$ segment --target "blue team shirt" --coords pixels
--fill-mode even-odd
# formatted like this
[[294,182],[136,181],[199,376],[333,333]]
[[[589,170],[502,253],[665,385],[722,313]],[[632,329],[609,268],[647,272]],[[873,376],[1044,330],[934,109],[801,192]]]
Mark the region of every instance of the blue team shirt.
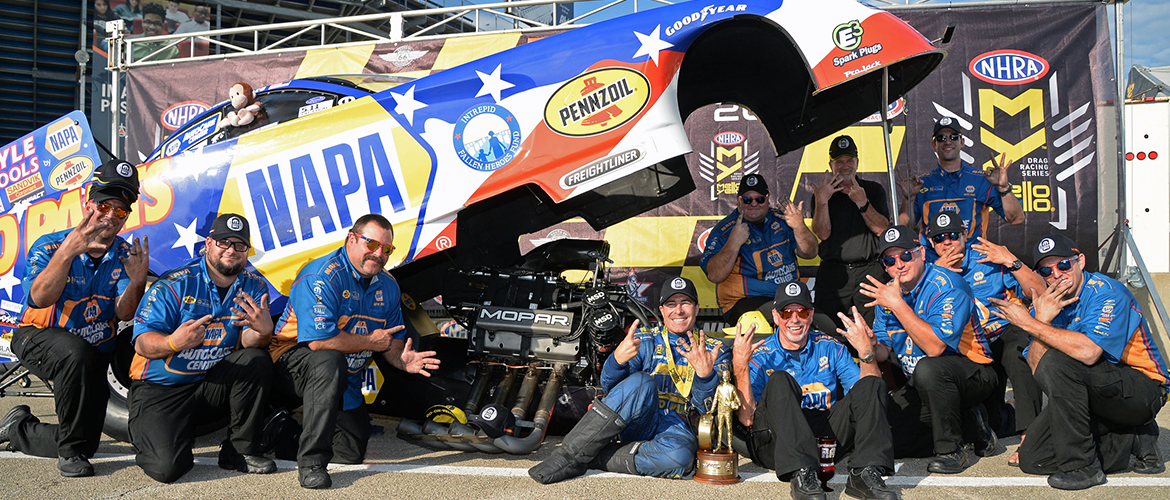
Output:
[[967,247],[977,243],[977,238],[984,236],[989,220],[989,207],[1003,218],[1004,212],[1002,201],[995,186],[985,179],[982,170],[963,162],[959,170],[953,173],[947,172],[940,166],[922,177],[923,186],[915,198],[913,216],[922,229],[919,240],[927,248],[927,254],[937,257],[925,236],[925,231],[936,214],[944,211],[958,214],[966,227]]
[[1103,350],[1103,356],[1108,362],[1129,366],[1140,371],[1147,376],[1163,385],[1169,380],[1166,366],[1142,313],[1131,292],[1119,282],[1101,274],[1086,271],[1077,301],[1063,308],[1050,324],[1055,327],[1082,333]]
[[[942,355],[962,355],[979,364],[991,363],[991,354],[988,341],[976,326],[977,321],[972,312],[974,305],[970,286],[958,275],[939,266],[927,263],[923,275],[918,284],[910,293],[903,295],[903,299],[921,319],[930,325],[934,333],[947,347]],[[891,349],[906,376],[912,376],[916,363],[927,355],[913,340],[894,314],[883,307],[876,307],[873,331],[878,341]]]
[[[286,309],[275,329],[272,351],[275,360],[295,344],[334,338],[342,331],[357,335],[368,335],[377,329],[387,329],[403,325],[400,307],[401,292],[394,278],[384,271],[371,278],[368,287],[362,287],[362,277],[352,266],[343,246],[337,251],[314,260],[301,269],[292,287]],[[345,354],[349,376],[342,409],[351,410],[365,403],[360,389],[364,370],[373,355],[371,350]],[[404,339],[406,334],[404,330],[394,334],[393,339]]]
[[232,323],[242,318],[231,311],[238,292],[250,295],[258,304],[269,289],[260,275],[245,269],[239,274],[222,299],[216,286],[207,272],[206,259],[201,257],[166,273],[156,281],[139,305],[134,322],[133,343],[145,332],[155,332],[169,336],[184,322],[210,315],[214,316],[207,326],[202,344],[194,348],[186,349],[162,359],[148,359],[135,353],[130,372],[131,378],[166,385],[183,385],[203,380],[208,370],[224,358],[242,347],[240,337],[244,327]]
[[749,368],[751,386],[755,399],[759,401],[769,379],[776,370],[787,371],[801,387],[802,395],[801,408],[828,411],[835,402],[839,389],[842,396],[847,393],[860,377],[860,369],[842,343],[823,333],[810,330],[808,340],[803,348],[795,352],[784,349],[779,340],[779,332],[773,334],[752,352]]
[[[652,328],[641,328],[634,334],[640,341],[639,351],[626,365],[620,365],[612,355],[605,362],[601,376],[602,387],[607,394],[619,383],[634,372],[642,371],[653,375],[658,389],[658,407],[664,416],[686,420],[692,410],[706,414],[720,380],[719,371],[730,369],[730,350],[722,347],[722,341],[707,338],[708,349],[720,349],[713,371],[706,377],[697,377],[678,347],[688,345],[688,337],[667,332],[670,345],[664,344],[662,334],[666,326],[660,324]],[[692,377],[690,395],[683,396],[669,373],[668,367],[667,348],[671,349],[671,356],[675,365]],[[693,335],[698,338],[699,332],[696,328]]]
[[[985,256],[975,250],[968,248],[961,264],[963,270],[961,276],[970,286],[975,305],[974,312],[979,325],[989,342],[993,342],[1002,333],[1002,329],[1010,323],[1006,320],[995,315],[989,310],[991,297],[1023,305],[1024,294],[1019,283],[1007,267],[989,262],[977,262]],[[927,255],[928,262],[934,263],[937,259],[937,255],[933,257]]]
[[[750,230],[748,241],[740,247],[739,254],[727,279],[721,283],[716,284],[717,301],[723,311],[729,311],[741,298],[763,296],[772,297],[780,283],[793,281],[799,278],[794,233],[777,210],[772,209],[767,212],[761,225],[745,222]],[[739,210],[735,209],[712,229],[700,261],[701,268],[706,272],[709,260],[723,248],[739,216]]]
[[42,236],[35,241],[28,253],[21,282],[25,295],[22,302],[19,325],[46,328],[52,327],[65,329],[92,345],[97,352],[106,353],[114,351],[113,339],[117,331],[116,300],[128,288],[130,280],[120,259],[129,256],[130,246],[121,236],[116,236],[108,252],[95,264],[87,253],[74,258],[71,263],[66,284],[59,299],[53,304],[36,304],[36,308],[30,306],[28,297],[35,279],[45,268],[68,234],[75,229],[71,228]]

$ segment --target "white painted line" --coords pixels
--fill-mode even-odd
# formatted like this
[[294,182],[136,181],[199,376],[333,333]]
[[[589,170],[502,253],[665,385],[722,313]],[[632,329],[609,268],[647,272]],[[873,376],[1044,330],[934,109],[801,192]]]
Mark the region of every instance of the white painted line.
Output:
[[[417,465],[378,463],[367,463],[354,465],[329,464],[330,471],[355,471],[388,472],[466,476],[527,477],[527,469],[519,468],[435,465]],[[974,476],[891,476],[886,478],[886,484],[894,486],[977,487],[1049,487],[1046,478],[1041,476],[1009,477]],[[1123,487],[1170,487],[1170,477],[1110,477],[1104,486]],[[741,479],[745,482],[779,482],[774,473],[769,472],[740,472]],[[135,456],[128,454],[98,454],[91,461],[100,463],[115,462],[133,462]],[[635,479],[645,477],[598,471],[587,472],[586,477],[606,479],[612,478]],[[198,465],[216,467],[218,462],[216,457],[197,456],[194,461]],[[14,452],[0,452],[0,459],[38,459],[33,457]],[[278,468],[284,470],[296,470],[296,462],[276,460]],[[828,483],[832,485],[843,485],[846,481],[845,474],[837,474]],[[900,469],[903,463],[896,463],[896,469]]]

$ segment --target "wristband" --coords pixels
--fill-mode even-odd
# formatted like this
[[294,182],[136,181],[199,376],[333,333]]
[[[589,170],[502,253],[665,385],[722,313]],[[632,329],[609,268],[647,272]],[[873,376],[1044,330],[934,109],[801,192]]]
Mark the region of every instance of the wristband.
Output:
[[858,208],[859,212],[859,213],[863,213],[867,211],[870,207],[871,206],[871,202],[867,199],[866,203],[860,207]]
[[176,347],[172,342],[171,336],[167,335],[167,345],[176,353],[182,351]]
[[997,187],[997,191],[1000,196],[1004,196],[1007,195],[1012,194],[1012,187],[1011,183],[1008,183],[1007,187],[1005,189],[1001,190]]

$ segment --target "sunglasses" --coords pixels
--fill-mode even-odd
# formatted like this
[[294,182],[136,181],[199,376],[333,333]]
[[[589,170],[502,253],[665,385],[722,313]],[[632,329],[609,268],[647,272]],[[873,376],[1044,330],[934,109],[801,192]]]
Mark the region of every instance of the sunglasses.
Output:
[[937,134],[933,136],[934,143],[935,142],[941,143],[944,142],[948,139],[952,141],[957,141],[961,138],[961,134],[955,133],[950,134]]
[[794,313],[802,319],[807,319],[812,313],[811,309],[802,307],[802,308],[794,310],[788,309],[782,309],[778,311],[781,319],[786,320],[790,319]]
[[249,245],[246,243],[238,241],[233,242],[226,239],[222,239],[220,240],[215,240],[215,245],[222,249],[233,248],[237,252],[242,253],[248,251]]
[[1038,275],[1045,278],[1050,276],[1054,273],[1054,269],[1062,271],[1069,271],[1072,267],[1072,263],[1077,260],[1077,257],[1072,257],[1058,262],[1050,266],[1041,267],[1035,270]]
[[914,250],[906,250],[899,255],[895,257],[894,256],[888,257],[882,257],[881,262],[884,267],[891,267],[895,265],[898,259],[900,259],[904,262],[910,262],[914,257]]
[[366,247],[371,251],[375,251],[379,248],[381,248],[384,254],[388,255],[392,254],[396,247],[392,244],[382,244],[378,241],[367,237],[359,233],[354,232],[354,235],[366,241]]
[[766,196],[758,196],[754,197],[750,196],[742,196],[741,201],[746,205],[752,205],[753,201],[757,204],[762,205],[766,202],[767,197]]
[[111,204],[106,202],[97,203],[97,209],[100,213],[105,214],[113,210],[115,217],[121,220],[126,220],[131,212],[131,209],[124,209],[115,207]]
[[959,241],[962,233],[956,232],[950,232],[948,233],[942,233],[931,237],[931,240],[935,243],[941,243],[948,239],[954,241]]

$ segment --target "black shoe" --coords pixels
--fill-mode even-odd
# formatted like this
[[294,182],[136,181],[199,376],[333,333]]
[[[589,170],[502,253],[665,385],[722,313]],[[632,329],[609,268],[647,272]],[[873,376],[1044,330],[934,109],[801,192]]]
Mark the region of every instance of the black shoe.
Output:
[[1164,463],[1160,457],[1157,446],[1158,432],[1156,424],[1153,424],[1153,433],[1139,433],[1134,436],[1133,455],[1133,464],[1131,468],[1133,472],[1143,474],[1159,474],[1165,471],[1165,467]]
[[900,496],[897,491],[887,486],[876,466],[868,466],[862,469],[856,469],[851,471],[846,483],[845,493],[852,496],[867,500],[871,499],[878,500],[900,500]]
[[561,444],[548,459],[528,469],[529,476],[541,484],[550,484],[583,475],[587,470],[589,465],[626,427],[626,422],[614,411],[608,407],[599,399],[595,399],[590,408],[567,435],[562,440]]
[[970,457],[965,448],[960,447],[959,449],[951,453],[935,456],[929,463],[927,467],[929,472],[947,474],[959,474],[971,465]]
[[964,420],[964,424],[969,427],[969,431],[974,447],[974,453],[980,457],[985,457],[994,456],[1002,452],[1000,449],[996,435],[990,425],[986,409],[981,403],[967,410]]
[[5,443],[11,439],[11,435],[16,426],[32,416],[30,407],[27,405],[17,405],[8,411],[8,412],[0,421],[0,443]]
[[826,495],[822,488],[815,468],[807,467],[801,469],[794,473],[790,481],[791,487],[791,495],[794,500],[826,500]]
[[94,475],[94,469],[92,465],[84,455],[77,455],[79,456],[69,458],[59,457],[58,468],[62,476],[67,477],[88,477]]
[[1060,472],[1053,474],[1048,477],[1048,483],[1051,487],[1064,490],[1081,490],[1106,483],[1106,476],[1096,463],[1070,472]]
[[274,461],[262,455],[244,455],[237,452],[232,448],[230,444],[225,444],[220,451],[218,462],[219,468],[227,470],[234,470],[251,474],[269,474],[275,472],[277,468]]
[[311,466],[302,466],[298,468],[300,485],[304,488],[313,489],[326,489],[331,487],[332,483],[331,479],[327,471],[325,466],[319,465],[313,465]]

